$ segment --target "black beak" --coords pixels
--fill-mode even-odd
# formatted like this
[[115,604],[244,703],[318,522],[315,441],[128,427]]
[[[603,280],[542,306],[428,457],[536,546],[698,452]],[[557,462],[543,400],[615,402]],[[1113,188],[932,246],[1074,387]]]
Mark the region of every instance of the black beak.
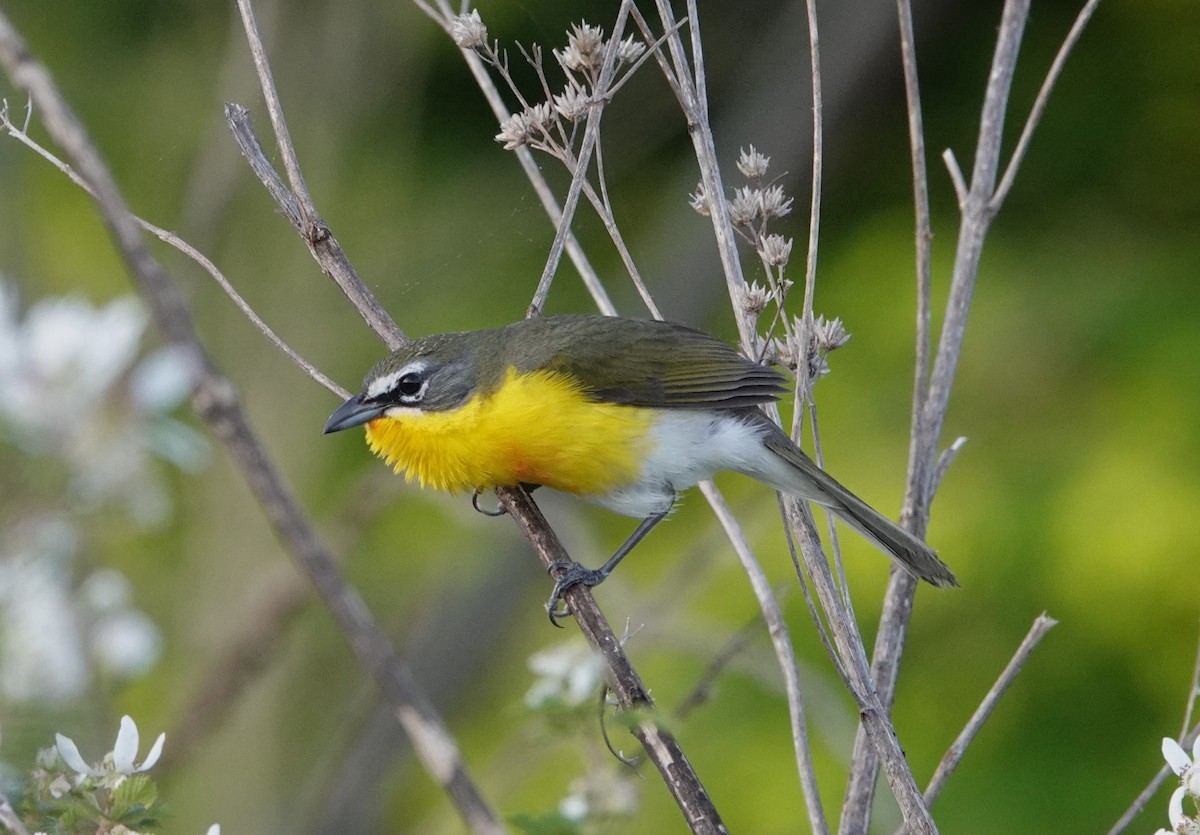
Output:
[[383,415],[386,405],[364,403],[360,395],[354,395],[337,408],[329,418],[324,426],[323,435],[343,430],[364,424]]

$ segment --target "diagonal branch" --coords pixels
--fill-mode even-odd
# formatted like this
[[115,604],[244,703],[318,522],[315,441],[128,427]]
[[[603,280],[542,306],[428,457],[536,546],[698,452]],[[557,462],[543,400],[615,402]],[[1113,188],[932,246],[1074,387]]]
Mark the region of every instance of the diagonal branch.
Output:
[[[669,789],[694,832],[724,832],[724,824],[690,764],[672,735],[648,719],[635,725],[634,732],[664,777]],[[578,587],[565,595],[586,639],[607,662],[610,684],[624,707],[649,707],[652,703],[618,640],[587,590]],[[521,489],[501,487],[497,492],[509,513],[547,567],[567,558],[566,553],[537,507]],[[306,225],[303,211],[294,224],[327,274],[331,274],[332,261],[344,257],[339,247],[330,248],[322,245],[334,240],[329,230],[318,222],[316,226]],[[254,169],[264,181],[278,181],[245,120],[235,120],[239,145],[262,158]],[[351,270],[345,277],[347,295],[372,327],[378,323],[358,304],[375,301]],[[285,192],[286,187],[277,182],[267,187],[273,194]],[[273,93],[268,74],[261,78],[269,99]],[[253,16],[243,14],[244,22],[248,29],[255,26]],[[379,332],[387,341],[389,333],[400,334],[392,324],[390,330]],[[309,210],[306,216],[317,218],[315,207]],[[315,228],[321,233],[315,242],[311,235]],[[292,192],[292,196],[299,204],[303,198]],[[290,200],[279,203],[285,212]],[[265,55],[260,57],[264,67],[266,62]]]
[[317,537],[244,416],[234,387],[220,375],[203,351],[182,296],[151,253],[108,168],[80,122],[58,90],[45,66],[35,59],[5,16],[0,12],[0,61],[16,87],[27,93],[43,115],[46,129],[93,191],[100,212],[139,289],[148,304],[157,327],[172,344],[192,358],[197,372],[192,401],[198,414],[224,444],[261,504],[279,539],[303,567],[362,662],[370,670],[411,738],[426,769],[443,785],[474,832],[497,833],[505,831],[494,811],[485,803],[461,761],[455,743],[359,597],[347,587],[333,565],[332,555]]

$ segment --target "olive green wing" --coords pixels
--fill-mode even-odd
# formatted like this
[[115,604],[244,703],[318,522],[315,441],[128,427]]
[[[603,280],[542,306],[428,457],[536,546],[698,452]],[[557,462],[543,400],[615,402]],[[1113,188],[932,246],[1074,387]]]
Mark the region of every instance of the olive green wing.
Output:
[[693,329],[671,323],[598,316],[555,316],[521,322],[523,333],[514,335],[514,343],[536,346],[523,358],[526,367],[559,370],[579,381],[588,393],[599,401],[655,408],[743,408],[777,400],[787,390],[787,380],[779,371],[743,357],[725,342]]

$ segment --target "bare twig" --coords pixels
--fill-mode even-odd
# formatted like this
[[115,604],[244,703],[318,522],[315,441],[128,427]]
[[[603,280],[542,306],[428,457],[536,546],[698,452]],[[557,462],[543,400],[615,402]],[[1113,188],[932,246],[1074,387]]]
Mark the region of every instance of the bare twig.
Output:
[[253,131],[248,111],[240,105],[230,103],[225,106],[226,120],[242,153],[255,173],[274,198],[281,211],[299,233],[324,273],[332,278],[367,323],[391,350],[407,341],[403,333],[360,279],[336,239],[311,205],[307,207],[283,182],[273,168]]
[[822,806],[809,742],[802,690],[790,635],[780,607],[761,567],[751,551],[739,526],[721,495],[710,482],[702,482],[700,487],[733,546],[751,583],[783,674],[792,728],[793,747],[811,831],[815,833],[827,833],[830,829]]
[[[673,735],[647,715],[632,724],[632,731],[644,748],[649,759],[655,764],[693,831],[697,833],[722,833],[727,831],[713,803]],[[584,636],[605,661],[609,686],[621,706],[627,710],[653,708],[653,702],[625,653],[621,642],[612,630],[589,589],[581,584],[566,590],[564,597]],[[527,492],[521,488],[497,488],[498,497],[548,569],[569,556]]]
[[[615,314],[616,308],[574,234],[569,231],[565,243],[566,252],[599,309],[609,315]],[[523,146],[515,149],[517,159],[551,221],[557,227],[561,224],[562,210],[528,148]],[[462,54],[474,78],[498,122],[502,123],[511,116],[482,59],[471,49],[462,49]],[[446,0],[438,0],[438,10],[433,10],[423,3],[416,3],[431,19],[449,33],[450,19],[454,14]]]
[[969,746],[1008,688],[1015,680],[1027,660],[1046,633],[1058,623],[1043,612],[1035,620],[1026,636],[971,718],[942,758],[924,794],[926,802],[931,807],[944,787],[950,775],[958,765]]
[[912,434],[916,434],[915,423],[928,392],[928,379],[931,345],[932,291],[932,245],[933,237],[929,202],[928,181],[922,110],[919,85],[911,0],[897,0],[902,58],[914,193],[916,285],[917,294],[915,334],[916,350],[912,418]]
[[1036,99],[1008,164],[991,200],[993,211],[998,210],[1012,187],[1016,174],[1028,149],[1033,133],[1045,111],[1051,92],[1061,74],[1067,59],[1081,37],[1083,32],[1098,6],[1101,0],[1088,0],[1081,9],[1055,57],[1040,88]]
[[[994,213],[990,206],[997,173],[1005,109],[1029,7],[1029,0],[1005,0],[983,105],[971,183],[965,194],[959,194],[963,213],[949,295],[940,338],[922,401],[914,400],[908,479],[901,518],[912,532],[922,536],[927,526],[934,485],[938,445],[964,336],[984,238]],[[890,711],[917,583],[908,573],[892,568],[872,661],[874,681],[882,706]],[[865,832],[868,826],[878,764],[867,746],[866,729],[859,729],[843,811],[843,832]],[[903,50],[905,61],[914,60],[912,50]]]
[[29,831],[16,813],[7,797],[2,793],[0,793],[0,825],[2,825],[15,835],[30,835]]
[[539,315],[544,306],[565,245],[576,207],[585,182],[593,153],[599,141],[600,123],[610,87],[615,75],[619,42],[624,32],[631,0],[623,0],[606,47],[601,70],[592,91],[592,105],[589,109],[583,140],[578,155],[576,166],[545,266],[527,311],[527,316]]
[[[265,337],[314,380],[327,389],[343,398],[348,396],[348,392],[330,379],[288,345],[249,305],[212,261],[177,235],[135,215],[134,219],[138,225],[192,260],[208,273],[245,316],[254,324]],[[37,153],[57,168],[77,185],[94,198],[95,194],[88,183],[71,167],[30,137],[25,128],[17,129],[8,117],[7,102],[0,105],[0,126],[11,136]]]
[[[1109,831],[1108,835],[1118,835],[1130,825],[1166,780],[1173,773],[1169,767],[1164,764]],[[1200,725],[1192,726],[1192,719],[1197,700],[1200,696],[1200,644],[1198,644],[1197,651],[1185,706],[1184,719],[1179,741],[1184,750],[1189,750],[1200,733]]]
[[504,831],[497,815],[487,806],[464,768],[454,742],[358,596],[348,588],[334,568],[332,556],[316,536],[247,421],[232,386],[217,373],[201,347],[182,297],[150,252],[107,167],[79,121],[54,84],[46,68],[32,56],[6,17],[0,12],[0,60],[15,86],[29,94],[43,116],[46,128],[85,181],[91,185],[99,209],[159,329],[172,344],[192,358],[198,375],[192,399],[198,414],[225,445],[261,504],[281,541],[304,568],[362,662],[373,674],[409,735],[426,769],[442,784],[473,831],[495,833]]

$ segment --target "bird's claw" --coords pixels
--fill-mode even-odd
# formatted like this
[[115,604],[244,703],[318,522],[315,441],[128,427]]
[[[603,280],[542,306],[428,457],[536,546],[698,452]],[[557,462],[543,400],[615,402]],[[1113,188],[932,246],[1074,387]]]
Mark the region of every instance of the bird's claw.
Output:
[[[593,587],[603,582],[608,574],[599,570],[589,569],[572,560],[557,560],[548,567],[548,572],[552,577],[557,574],[555,584],[546,605],[546,610],[551,623],[556,627],[563,628],[558,620],[573,614],[563,597],[564,593],[571,588],[578,585]],[[564,605],[562,609],[557,608],[560,602]]]

